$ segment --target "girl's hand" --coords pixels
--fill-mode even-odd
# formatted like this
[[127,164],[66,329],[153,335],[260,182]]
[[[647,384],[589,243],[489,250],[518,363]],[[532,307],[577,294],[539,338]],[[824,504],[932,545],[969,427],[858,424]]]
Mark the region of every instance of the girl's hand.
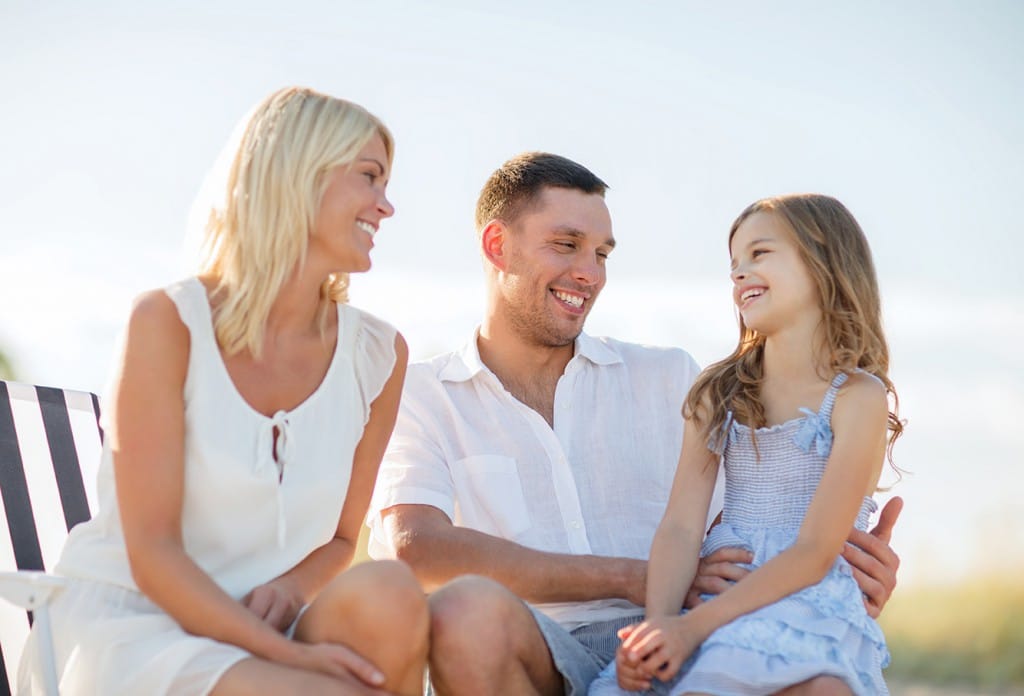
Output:
[[620,647],[624,654],[623,660],[628,666],[635,667],[644,676],[649,679],[655,677],[663,681],[669,681],[675,675],[682,664],[700,644],[702,638],[687,621],[685,616],[662,616],[647,620],[631,631]]
[[303,605],[303,599],[291,584],[283,578],[279,577],[263,585],[257,586],[244,597],[241,603],[264,622],[281,632],[285,631],[295,620]]
[[[626,659],[626,652],[621,643],[616,651],[616,672],[618,684],[622,689],[629,691],[644,691],[651,688],[650,679],[642,670],[637,663]],[[629,636],[640,624],[632,624],[619,630],[617,634],[621,642],[625,641]]]
[[353,693],[377,694],[384,693],[378,689],[385,681],[385,675],[367,660],[343,645],[327,643],[310,644],[297,642],[292,643],[295,650],[281,663],[307,670],[314,670],[334,677],[351,686]]

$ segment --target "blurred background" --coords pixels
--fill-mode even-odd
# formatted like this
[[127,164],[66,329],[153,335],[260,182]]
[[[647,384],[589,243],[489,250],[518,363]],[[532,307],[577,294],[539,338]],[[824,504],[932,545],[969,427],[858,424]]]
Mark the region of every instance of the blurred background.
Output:
[[892,542],[903,558],[899,587],[883,618],[895,658],[888,673],[908,695],[926,684],[961,684],[968,694],[1024,687],[1024,535],[1022,491],[1024,376],[1016,354],[1024,339],[1021,219],[1018,207],[1024,190],[1024,4],[1015,1],[858,3],[537,2],[494,5],[464,1],[355,3],[344,0],[283,3],[252,1],[149,3],[2,0],[0,21],[0,374],[20,381],[102,392],[132,296],[190,273],[189,211],[205,176],[238,120],[265,95],[284,84],[305,85],[359,102],[383,118],[397,136],[397,151],[389,194],[398,211],[375,239],[374,270],[353,280],[352,301],[399,326],[417,359],[454,347],[470,334],[482,311],[481,274],[471,217],[479,187],[499,163],[524,150],[549,150],[580,161],[606,180],[618,246],[609,264],[609,283],[588,322],[588,332],[644,343],[682,346],[704,365],[730,352],[737,336],[729,291],[726,237],[731,220],[750,202],[766,195],[813,190],[837,196],[855,213],[871,241],[880,278],[895,381],[908,427],[894,454],[906,473],[881,500],[898,493],[907,503]]

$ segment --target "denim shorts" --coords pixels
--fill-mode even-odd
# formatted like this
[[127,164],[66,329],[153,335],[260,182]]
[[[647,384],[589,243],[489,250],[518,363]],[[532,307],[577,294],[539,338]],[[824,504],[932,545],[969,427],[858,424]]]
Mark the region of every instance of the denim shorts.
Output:
[[585,696],[590,684],[604,667],[614,659],[615,652],[620,642],[617,633],[619,629],[643,620],[643,614],[584,625],[570,632],[553,620],[531,606],[531,610],[545,640],[557,669],[564,679],[566,696]]

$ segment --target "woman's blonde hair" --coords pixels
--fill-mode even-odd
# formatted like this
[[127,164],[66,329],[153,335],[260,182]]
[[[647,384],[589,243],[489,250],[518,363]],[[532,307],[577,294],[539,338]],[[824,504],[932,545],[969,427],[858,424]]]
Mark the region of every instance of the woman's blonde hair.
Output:
[[[259,358],[265,324],[270,308],[286,280],[304,259],[309,238],[328,179],[327,174],[335,167],[351,164],[363,148],[378,134],[384,141],[389,165],[393,157],[393,138],[383,122],[358,105],[304,88],[290,87],[275,92],[258,105],[248,119],[228,169],[224,189],[215,191],[215,202],[207,212],[198,272],[216,277],[214,327],[219,345],[229,355],[246,349]],[[334,302],[347,302],[348,273],[334,273],[321,286],[321,326],[325,326]]]
[[[904,430],[898,415],[898,395],[888,375],[889,351],[882,327],[880,298],[875,270],[867,240],[857,221],[843,204],[831,197],[817,194],[799,194],[762,199],[747,207],[731,226],[729,244],[742,223],[756,213],[772,214],[788,226],[817,289],[822,318],[820,334],[827,357],[824,377],[859,369],[878,377],[891,397],[891,408],[888,418],[888,459],[892,464],[892,445]],[[747,326],[739,317],[739,343],[731,355],[707,368],[698,378],[687,397],[684,408],[685,417],[694,419],[706,439],[718,441],[730,410],[735,420],[753,429],[767,425],[764,410],[759,397],[762,379],[765,337]]]

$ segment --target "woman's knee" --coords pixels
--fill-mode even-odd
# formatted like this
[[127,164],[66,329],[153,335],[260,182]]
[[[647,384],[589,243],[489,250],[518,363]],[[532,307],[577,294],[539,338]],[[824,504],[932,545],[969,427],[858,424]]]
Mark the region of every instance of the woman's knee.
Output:
[[318,639],[329,640],[357,635],[367,640],[384,639],[401,635],[415,642],[425,642],[429,627],[426,598],[423,590],[408,567],[399,561],[378,561],[361,564],[351,569],[330,583],[311,606],[299,628],[305,629],[303,638],[307,640],[312,632]]

